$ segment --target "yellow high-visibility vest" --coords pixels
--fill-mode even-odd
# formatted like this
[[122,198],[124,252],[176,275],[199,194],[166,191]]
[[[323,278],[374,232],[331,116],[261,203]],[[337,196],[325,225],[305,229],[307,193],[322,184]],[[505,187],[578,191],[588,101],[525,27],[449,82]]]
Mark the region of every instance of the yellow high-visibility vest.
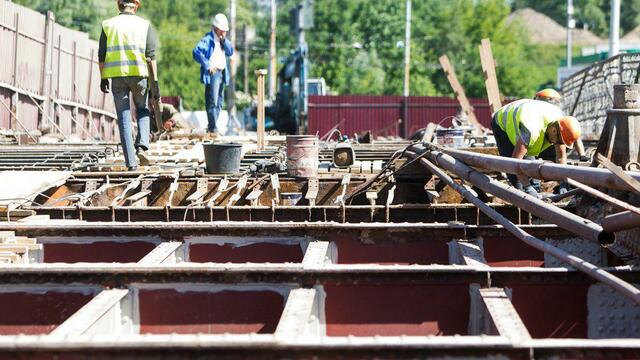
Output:
[[502,107],[493,115],[498,125],[507,135],[511,143],[515,146],[518,138],[522,137],[522,126],[526,129],[528,133],[523,139],[527,148],[527,156],[537,156],[552,145],[554,145],[547,140],[545,135],[548,125],[563,116],[562,110],[556,106],[542,101],[528,99],[524,99],[513,102]]
[[107,42],[106,56],[104,67],[102,74],[102,79],[132,76],[149,77],[146,58],[146,44],[147,36],[150,25],[149,21],[134,15],[126,15],[122,14],[103,22],[103,30],[106,36]]

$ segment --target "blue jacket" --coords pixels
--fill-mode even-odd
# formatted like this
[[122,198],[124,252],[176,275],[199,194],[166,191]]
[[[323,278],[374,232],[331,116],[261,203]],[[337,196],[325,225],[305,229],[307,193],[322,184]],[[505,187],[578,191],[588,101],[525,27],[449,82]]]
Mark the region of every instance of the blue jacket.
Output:
[[[200,82],[209,86],[211,78],[208,72],[210,67],[210,63],[209,61],[212,55],[214,49],[216,38],[217,38],[213,32],[209,32],[201,39],[193,50],[193,59],[200,64]],[[222,47],[226,57],[232,56],[234,51],[230,41],[226,37],[222,45]],[[224,71],[224,79],[225,85],[228,85],[230,79],[229,62],[227,58],[226,68]]]

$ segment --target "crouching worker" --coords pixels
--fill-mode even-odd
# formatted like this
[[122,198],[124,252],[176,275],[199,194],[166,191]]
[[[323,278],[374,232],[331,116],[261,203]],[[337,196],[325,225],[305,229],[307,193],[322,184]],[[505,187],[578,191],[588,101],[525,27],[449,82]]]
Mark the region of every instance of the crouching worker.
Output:
[[[580,137],[580,125],[574,117],[564,116],[561,110],[556,106],[543,101],[524,99],[509,104],[499,109],[493,116],[492,127],[500,155],[504,157],[532,160],[539,156],[544,151],[552,146],[555,146],[556,162],[560,164],[566,164],[567,153],[566,148],[572,146]],[[531,179],[525,176],[508,174],[510,184],[532,196],[540,197],[539,193]],[[561,184],[561,192],[566,192],[567,184]]]
[[154,119],[151,125],[151,129],[153,133],[163,132],[184,131],[191,131],[192,127],[186,122],[178,110],[174,106],[170,104],[160,103],[160,107],[161,119]]

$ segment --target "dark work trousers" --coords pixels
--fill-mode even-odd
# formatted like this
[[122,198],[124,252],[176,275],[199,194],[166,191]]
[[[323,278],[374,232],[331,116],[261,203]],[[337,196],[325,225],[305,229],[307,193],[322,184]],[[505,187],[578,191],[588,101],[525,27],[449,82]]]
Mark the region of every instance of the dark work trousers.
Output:
[[[512,157],[515,146],[511,142],[508,137],[505,131],[500,128],[496,121],[495,116],[492,121],[492,127],[494,135],[500,156],[510,158]],[[507,174],[507,178],[512,185],[518,189],[523,190],[523,184],[519,181],[517,176],[513,174]],[[540,182],[535,182],[529,179],[530,184],[537,188],[538,192],[539,190]],[[535,160],[535,157],[529,156],[525,156],[524,160]]]

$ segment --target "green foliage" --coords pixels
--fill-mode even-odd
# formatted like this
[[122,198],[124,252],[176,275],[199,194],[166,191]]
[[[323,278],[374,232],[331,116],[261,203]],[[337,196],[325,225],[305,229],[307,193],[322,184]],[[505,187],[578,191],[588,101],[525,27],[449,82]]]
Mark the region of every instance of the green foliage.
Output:
[[[530,7],[546,14],[561,24],[566,23],[566,1],[556,0],[413,0],[411,56],[411,95],[452,95],[452,90],[438,63],[438,56],[447,54],[455,66],[459,78],[470,97],[486,97],[478,49],[481,39],[490,37],[497,66],[497,74],[503,95],[530,97],[540,85],[555,81],[557,67],[564,54],[562,46],[531,45],[519,24],[507,24],[505,20],[511,10]],[[306,32],[312,77],[324,77],[334,92],[348,94],[373,94],[402,95],[404,72],[405,1],[391,0],[314,0],[315,27]],[[160,39],[159,64],[160,83],[164,94],[182,96],[187,109],[204,108],[203,87],[199,82],[199,70],[191,55],[192,48],[209,29],[211,19],[216,12],[228,13],[229,0],[144,0],[140,15],[150,20],[158,30]],[[89,32],[93,39],[99,38],[101,20],[116,14],[115,2],[103,0],[14,0],[16,2],[43,12],[54,11],[58,22],[66,26]],[[238,38],[244,25],[256,28],[256,41],[250,46],[248,70],[250,91],[255,92],[255,70],[268,68],[270,13],[263,0],[238,0],[237,20]],[[609,0],[575,0],[576,17],[600,36],[608,33]],[[289,9],[302,0],[278,0],[277,57],[283,59],[296,48],[296,39],[289,32]],[[640,14],[640,0],[624,0],[622,6],[622,28],[625,33],[638,25]],[[237,73],[236,88],[242,91],[244,80],[243,67],[241,62]],[[245,50],[238,44],[237,54]]]
[[350,89],[349,93],[354,94],[360,94],[383,93],[385,84],[385,79],[386,75],[382,63],[378,57],[375,50],[371,50],[370,52],[364,51],[359,52],[350,64],[351,71],[347,79]]

